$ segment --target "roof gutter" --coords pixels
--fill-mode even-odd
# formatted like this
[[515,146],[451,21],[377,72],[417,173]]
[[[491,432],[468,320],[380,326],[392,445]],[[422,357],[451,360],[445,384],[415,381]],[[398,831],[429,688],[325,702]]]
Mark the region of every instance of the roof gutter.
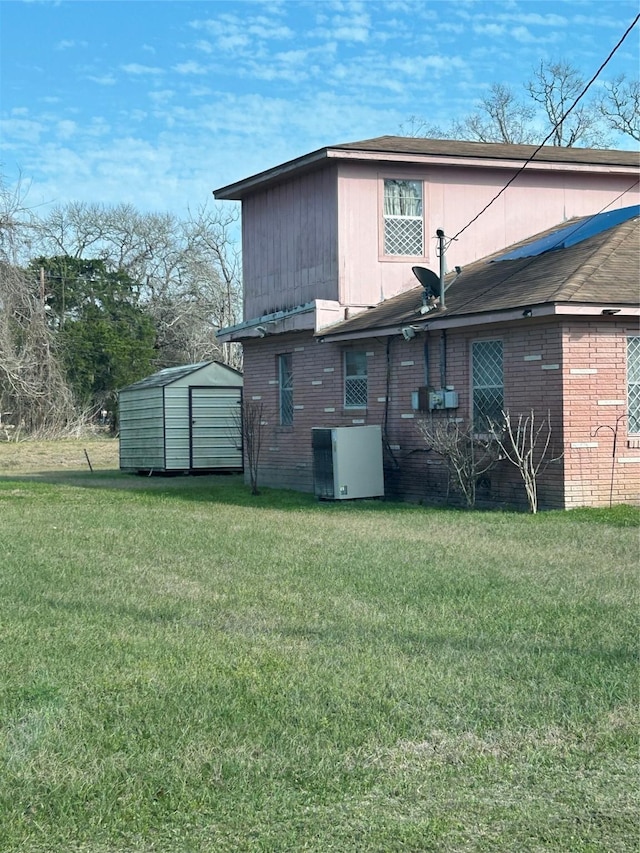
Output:
[[424,323],[407,321],[403,323],[371,329],[329,333],[316,333],[316,339],[321,343],[339,342],[397,335],[404,335],[403,329],[412,328],[416,333],[519,321],[523,323],[530,323],[532,319],[567,316],[619,318],[640,317],[640,307],[626,305],[622,306],[606,305],[577,305],[568,303],[525,306],[502,311],[456,316],[436,317]]
[[[220,329],[216,333],[217,338],[225,338],[229,340],[235,339],[232,337],[244,332],[257,331],[260,326],[277,322],[301,314],[312,312],[315,308],[315,302],[310,302],[295,307],[291,309],[283,310],[262,315],[259,317],[244,321],[238,324]],[[263,336],[258,333],[258,337]]]

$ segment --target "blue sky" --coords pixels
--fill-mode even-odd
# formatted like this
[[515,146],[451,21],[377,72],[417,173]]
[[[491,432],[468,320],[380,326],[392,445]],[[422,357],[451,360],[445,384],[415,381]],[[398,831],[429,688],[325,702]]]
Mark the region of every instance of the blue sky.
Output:
[[[212,201],[211,190],[323,146],[401,132],[414,115],[445,126],[452,116],[468,114],[493,82],[508,83],[519,91],[536,64],[547,59],[570,61],[589,80],[638,12],[637,0],[366,0],[199,0],[64,0],[60,2],[0,1],[1,66],[0,87],[0,168],[9,187],[20,177],[30,206],[64,204],[70,201],[130,203],[142,211],[171,211],[181,215]],[[603,80],[622,73],[637,78],[640,60],[638,25],[603,73]]]

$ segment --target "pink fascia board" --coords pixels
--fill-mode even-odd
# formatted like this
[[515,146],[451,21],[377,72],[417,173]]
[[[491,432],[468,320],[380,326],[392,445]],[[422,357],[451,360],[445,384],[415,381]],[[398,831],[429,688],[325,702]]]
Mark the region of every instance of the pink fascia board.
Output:
[[[495,159],[446,155],[391,153],[333,150],[327,150],[327,159],[366,161],[372,161],[378,163],[405,163],[416,166],[427,165],[449,165],[464,168],[479,168],[485,170],[489,168],[516,170],[524,166],[525,160],[517,159]],[[602,174],[640,174],[640,166],[609,165],[578,163],[558,163],[535,159],[526,163],[527,171],[537,170],[542,171],[594,172]]]

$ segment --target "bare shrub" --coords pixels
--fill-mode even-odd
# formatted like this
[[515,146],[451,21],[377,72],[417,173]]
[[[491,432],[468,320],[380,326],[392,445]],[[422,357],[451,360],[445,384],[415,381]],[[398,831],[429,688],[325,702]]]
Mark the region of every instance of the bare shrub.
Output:
[[499,458],[498,447],[492,439],[475,434],[472,425],[453,420],[430,417],[417,423],[418,428],[427,446],[442,457],[446,466],[449,482],[461,493],[467,507],[474,507],[476,498],[476,487],[479,478],[495,466]]
[[497,424],[491,423],[491,433],[505,458],[518,469],[524,484],[530,511],[536,514],[538,507],[538,492],[537,488],[539,474],[551,463],[559,460],[562,454],[555,456],[551,455],[551,442],[552,432],[550,414],[537,423],[533,408],[527,415],[520,414],[515,422],[509,411],[502,411],[502,421]]
[[254,401],[244,401],[242,407],[237,411],[235,423],[242,438],[244,457],[247,465],[252,495],[259,495],[258,487],[259,467],[264,426],[263,413],[264,408],[262,402]]

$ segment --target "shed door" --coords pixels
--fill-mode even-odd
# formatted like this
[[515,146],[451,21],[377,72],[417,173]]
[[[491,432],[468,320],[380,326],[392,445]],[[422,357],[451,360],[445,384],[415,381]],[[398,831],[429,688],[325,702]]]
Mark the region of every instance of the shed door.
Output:
[[228,469],[243,470],[241,431],[239,419],[242,411],[242,389],[238,387],[191,387],[189,391],[190,399],[190,425],[191,469]]

